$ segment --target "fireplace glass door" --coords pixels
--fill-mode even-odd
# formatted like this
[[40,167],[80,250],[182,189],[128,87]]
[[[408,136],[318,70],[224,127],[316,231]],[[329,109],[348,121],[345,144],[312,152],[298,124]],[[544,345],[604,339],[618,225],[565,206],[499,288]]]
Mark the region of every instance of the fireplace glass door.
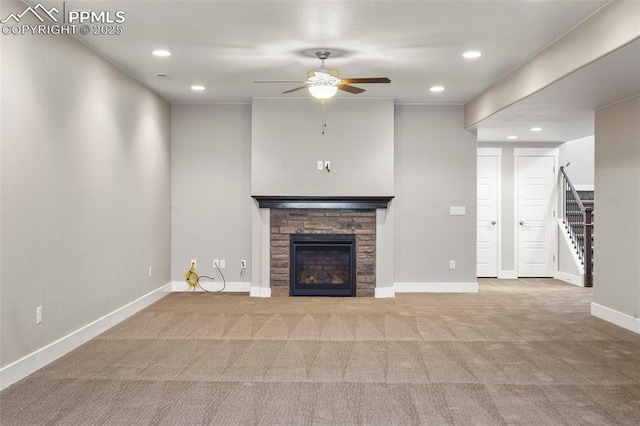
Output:
[[291,236],[290,249],[290,296],[355,296],[356,281],[355,264],[355,235],[295,234]]

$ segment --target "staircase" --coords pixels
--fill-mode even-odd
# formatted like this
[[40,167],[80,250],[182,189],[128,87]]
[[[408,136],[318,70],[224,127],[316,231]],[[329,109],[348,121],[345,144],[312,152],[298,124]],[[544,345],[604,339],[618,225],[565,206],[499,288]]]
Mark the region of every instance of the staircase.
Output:
[[576,251],[584,269],[584,287],[593,287],[594,248],[593,225],[594,203],[594,195],[593,191],[576,191],[569,179],[563,167],[560,167],[563,183],[564,213],[563,222],[570,236],[573,246]]
[[[566,194],[566,201],[565,205],[567,220],[565,220],[565,225],[572,237],[572,241],[574,241],[574,246],[584,266],[584,256],[580,248],[584,247],[585,229],[584,215],[580,210],[577,201],[572,199],[569,194]],[[593,223],[594,191],[576,191],[585,209],[591,209],[592,223]],[[592,254],[591,259],[593,269],[593,264],[594,234],[592,229],[591,236],[591,250]]]

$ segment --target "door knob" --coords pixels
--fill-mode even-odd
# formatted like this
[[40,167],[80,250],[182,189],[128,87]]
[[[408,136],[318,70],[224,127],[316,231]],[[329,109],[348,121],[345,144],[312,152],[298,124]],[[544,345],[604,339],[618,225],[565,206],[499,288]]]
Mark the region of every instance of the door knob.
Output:
[[524,225],[524,221],[520,221],[519,224],[523,226]]
[[496,225],[497,222],[494,220],[492,222],[491,220],[491,225]]

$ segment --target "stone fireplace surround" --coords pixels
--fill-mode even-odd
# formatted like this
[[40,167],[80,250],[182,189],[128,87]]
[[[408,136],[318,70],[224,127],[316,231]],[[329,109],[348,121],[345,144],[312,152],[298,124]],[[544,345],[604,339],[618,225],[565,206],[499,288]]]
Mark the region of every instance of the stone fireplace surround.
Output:
[[373,296],[375,287],[375,269],[376,215],[375,210],[371,209],[364,210],[342,209],[271,209],[270,235],[271,283],[272,295],[281,295],[288,294],[290,278],[289,270],[290,266],[290,234],[354,234],[356,238],[356,296]]
[[390,204],[392,197],[298,197],[254,196],[255,206],[252,221],[252,258],[260,261],[253,261],[251,297],[289,296],[289,235],[294,234],[354,234],[356,238],[356,297],[393,297],[392,228],[392,211]]

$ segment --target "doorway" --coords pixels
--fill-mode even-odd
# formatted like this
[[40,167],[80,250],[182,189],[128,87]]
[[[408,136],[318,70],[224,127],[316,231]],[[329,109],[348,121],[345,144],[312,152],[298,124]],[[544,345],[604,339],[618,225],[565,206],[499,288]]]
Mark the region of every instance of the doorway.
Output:
[[517,277],[552,277],[554,269],[555,229],[554,223],[557,208],[556,175],[558,156],[558,149],[530,148],[515,148],[514,152],[515,162],[515,236]]
[[500,217],[501,157],[502,153],[502,148],[478,148],[477,157],[477,277],[497,277],[499,269],[501,224]]

